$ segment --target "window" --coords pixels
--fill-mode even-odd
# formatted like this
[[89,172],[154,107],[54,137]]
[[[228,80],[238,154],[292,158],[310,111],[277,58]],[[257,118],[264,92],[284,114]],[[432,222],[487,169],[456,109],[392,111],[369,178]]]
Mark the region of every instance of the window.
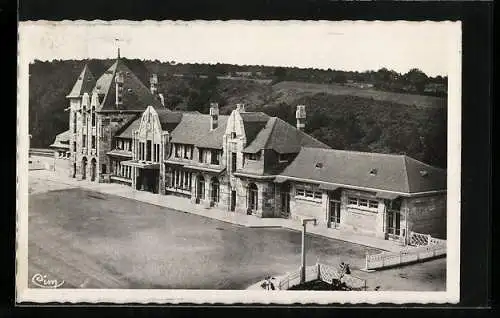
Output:
[[352,196],[348,196],[348,205],[365,209],[369,209],[374,210],[378,209],[378,201],[376,200],[372,200],[365,198]]
[[358,202],[359,206],[366,207],[368,206],[368,200],[366,199],[359,199]]
[[349,197],[348,200],[348,204],[351,205],[358,205],[358,198],[356,197]]
[[76,133],[77,131],[77,114],[75,113],[73,113],[73,133]]
[[93,136],[91,138],[91,143],[92,149],[95,149],[96,147],[96,138],[97,137]]
[[231,139],[235,139],[236,137],[236,132],[231,132]]
[[378,201],[370,200],[369,203],[369,208],[378,209]]
[[152,161],[151,157],[152,153],[152,144],[151,140],[147,140],[146,157],[146,161]]
[[220,163],[219,155],[219,151],[215,150],[211,150],[211,164],[215,165],[219,165]]
[[179,144],[175,144],[174,147],[175,151],[174,154],[175,152],[175,157],[178,158],[180,158],[180,155],[181,151],[180,146]]
[[317,191],[314,186],[308,185],[298,185],[296,186],[295,195],[300,199],[310,199],[321,200],[322,198],[322,193],[321,191]]
[[92,127],[95,127],[96,125],[96,120],[95,107],[92,107],[91,119]]
[[287,154],[279,154],[279,162],[286,162],[288,161],[288,157]]
[[73,152],[76,152],[76,148],[77,148],[76,142],[73,142]]
[[248,159],[251,160],[259,160],[260,158],[260,152],[256,152],[258,153],[254,153],[248,154]]
[[198,160],[199,162],[203,162],[203,149],[199,148],[198,149]]
[[83,136],[82,134],[82,147],[85,148],[86,148],[87,141],[85,133]]
[[102,174],[106,174],[107,173],[107,169],[106,164],[102,164],[101,170]]
[[186,145],[184,147],[184,156],[182,156],[186,159],[191,159],[192,146]]
[[236,171],[237,161],[237,155],[236,153],[232,153],[231,156],[231,172],[235,172]]

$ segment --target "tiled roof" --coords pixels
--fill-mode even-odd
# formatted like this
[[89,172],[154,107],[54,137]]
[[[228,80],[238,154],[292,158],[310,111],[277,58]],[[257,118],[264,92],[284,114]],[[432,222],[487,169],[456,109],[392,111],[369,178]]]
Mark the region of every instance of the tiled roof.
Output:
[[248,145],[254,140],[257,135],[266,125],[270,117],[266,114],[262,112],[243,112],[239,114],[242,118],[245,131],[246,139]]
[[116,136],[121,138],[125,138],[132,139],[133,137],[133,132],[139,129],[141,119],[139,118],[136,119],[131,121],[127,124],[124,125],[121,129],[122,131],[117,133]]
[[404,155],[393,155],[329,149],[308,148],[304,147],[290,165],[282,172],[281,176],[325,182],[346,186],[367,188],[376,190],[400,192],[408,194],[446,189],[446,171],[426,164]]
[[56,136],[54,143],[49,146],[49,147],[54,148],[69,148],[70,132],[71,131],[67,130],[57,135]]
[[277,152],[285,154],[288,153],[298,153],[302,147],[331,148],[328,146],[279,118],[275,117],[271,117],[268,121],[264,128],[259,131],[255,138],[243,151],[249,153],[255,153],[262,149],[272,149]]
[[85,92],[91,94],[92,91],[96,83],[96,81],[93,75],[90,71],[87,64],[86,63],[83,69],[73,87],[71,91],[67,96],[69,98],[77,97],[81,97]]
[[163,131],[167,131],[171,132],[180,122],[183,116],[182,112],[174,112],[167,109],[158,109],[157,112],[161,126]]
[[222,139],[225,132],[228,116],[222,115],[218,117],[218,127],[211,131],[210,128],[210,115],[195,113],[184,113],[180,122],[171,133],[171,142],[174,143],[191,144],[203,148],[207,148],[222,149]]
[[[158,109],[165,109],[160,100],[153,95],[150,91],[141,81],[126,65],[121,59],[118,59],[97,81],[94,90],[105,95],[102,105],[101,111],[126,110],[131,111],[143,111],[150,105]],[[123,103],[118,110],[116,104],[116,99],[115,78],[117,72],[122,72],[124,76],[123,93]]]

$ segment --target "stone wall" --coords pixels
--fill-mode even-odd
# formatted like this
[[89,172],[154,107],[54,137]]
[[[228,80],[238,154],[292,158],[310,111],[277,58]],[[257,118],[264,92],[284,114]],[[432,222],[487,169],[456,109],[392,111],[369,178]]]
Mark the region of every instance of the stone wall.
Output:
[[406,207],[408,210],[408,230],[416,232],[430,235],[437,238],[446,239],[446,194],[441,194],[439,195],[425,196],[406,199]]

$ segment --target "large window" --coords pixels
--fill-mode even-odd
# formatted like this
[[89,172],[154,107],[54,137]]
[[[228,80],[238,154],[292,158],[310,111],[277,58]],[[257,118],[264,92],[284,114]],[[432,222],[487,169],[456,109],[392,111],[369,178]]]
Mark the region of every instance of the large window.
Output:
[[211,164],[215,165],[219,165],[220,163],[220,152],[217,150],[211,150]]
[[95,127],[96,125],[96,120],[95,107],[90,108],[92,109],[91,114],[91,121],[92,127]]
[[183,190],[187,191],[191,191],[191,187],[192,183],[191,184],[192,173],[187,171],[175,169],[173,170],[172,171],[172,182],[171,187],[174,188]]
[[193,146],[189,145],[184,145],[183,158],[186,159],[192,159]]
[[302,199],[308,199],[321,200],[322,198],[322,192],[320,191],[316,188],[310,185],[296,185],[296,190],[295,194],[297,198]]
[[87,139],[85,134],[83,135],[82,136],[82,147],[85,148],[86,148],[87,144]]
[[237,154],[235,153],[231,153],[231,172],[235,172],[237,167]]
[[95,149],[96,147],[96,138],[95,136],[91,136],[91,145],[92,149]]
[[152,142],[151,140],[147,140],[146,153],[146,161],[152,161]]
[[175,149],[174,154],[176,158],[180,158],[181,156],[181,146],[179,144],[175,144],[174,147]]
[[376,200],[369,199],[364,197],[356,196],[348,196],[348,205],[352,207],[377,211],[379,202]]

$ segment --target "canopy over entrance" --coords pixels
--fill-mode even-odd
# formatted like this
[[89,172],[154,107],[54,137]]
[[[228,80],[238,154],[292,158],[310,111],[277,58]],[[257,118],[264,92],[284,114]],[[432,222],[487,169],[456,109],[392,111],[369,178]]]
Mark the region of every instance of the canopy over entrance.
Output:
[[142,161],[134,160],[128,160],[122,162],[122,165],[140,168],[145,169],[158,169],[160,168],[160,164],[158,163],[154,163]]

